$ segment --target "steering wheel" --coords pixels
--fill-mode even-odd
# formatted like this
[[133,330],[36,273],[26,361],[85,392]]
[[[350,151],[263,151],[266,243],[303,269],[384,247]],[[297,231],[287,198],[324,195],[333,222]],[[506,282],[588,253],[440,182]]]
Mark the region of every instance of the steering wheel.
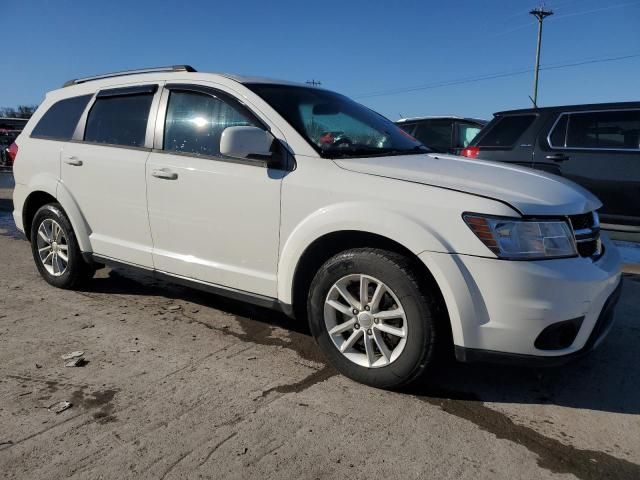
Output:
[[321,147],[326,148],[330,148],[341,147],[343,148],[352,146],[354,142],[350,138],[346,136],[341,132],[324,132],[320,137],[320,143]]

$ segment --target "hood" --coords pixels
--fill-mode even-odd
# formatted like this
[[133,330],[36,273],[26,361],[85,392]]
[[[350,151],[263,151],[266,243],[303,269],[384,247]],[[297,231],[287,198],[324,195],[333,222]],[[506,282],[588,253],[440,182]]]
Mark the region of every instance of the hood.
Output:
[[334,160],[338,166],[350,171],[391,178],[469,193],[498,200],[510,205],[524,215],[572,215],[590,212],[602,206],[601,202],[587,190],[564,178],[536,170],[504,163],[492,162],[442,154],[421,154],[366,158],[350,158]]

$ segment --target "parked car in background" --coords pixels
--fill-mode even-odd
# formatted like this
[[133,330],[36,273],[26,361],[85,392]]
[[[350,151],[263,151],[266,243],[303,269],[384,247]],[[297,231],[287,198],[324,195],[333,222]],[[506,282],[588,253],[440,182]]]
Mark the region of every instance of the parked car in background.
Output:
[[424,117],[408,118],[399,120],[395,123],[408,133],[417,139],[436,153],[443,153],[460,154],[461,150],[467,147],[485,125],[488,121],[479,119],[450,116],[445,117]]
[[414,382],[435,365],[436,353],[454,350],[459,361],[491,360],[534,363],[560,363],[594,349],[608,332],[621,287],[619,251],[598,231],[598,199],[577,185],[527,169],[433,153],[386,118],[342,95],[315,87],[274,80],[195,72],[191,67],[179,66],[113,74],[71,81],[65,87],[49,93],[16,142],[14,159],[14,221],[31,242],[33,259],[44,281],[61,288],[76,288],[103,264],[127,265],[173,281],[284,312],[309,324],[312,333],[331,364],[349,377],[376,387],[395,388]]
[[11,167],[12,163],[9,149],[17,137],[20,133],[20,130],[10,130],[0,129],[0,167]]
[[28,118],[16,118],[0,117],[0,130],[7,130],[20,131],[24,128],[28,121]]
[[466,157],[506,162],[531,167],[560,175],[576,182],[594,193],[604,204],[599,212],[603,228],[617,232],[640,233],[640,102],[628,102],[550,107],[499,112],[486,127],[462,153]]
[[11,158],[10,147],[27,123],[29,119],[0,117],[0,167],[11,167]]

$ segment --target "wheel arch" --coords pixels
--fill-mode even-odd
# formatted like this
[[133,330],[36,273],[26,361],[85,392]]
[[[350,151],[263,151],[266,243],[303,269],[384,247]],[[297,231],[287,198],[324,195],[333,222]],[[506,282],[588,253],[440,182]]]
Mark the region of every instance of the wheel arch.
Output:
[[408,258],[412,266],[424,282],[424,287],[434,293],[438,305],[440,316],[448,325],[449,334],[452,332],[446,304],[440,287],[431,272],[415,253],[397,241],[382,235],[364,231],[343,230],[328,233],[316,239],[305,249],[296,265],[292,278],[290,295],[293,313],[298,318],[307,318],[307,297],[310,285],[318,269],[330,258],[339,253],[350,249],[367,247],[380,249],[398,253]]
[[31,187],[31,191],[25,199],[22,209],[22,217],[24,232],[28,240],[31,241],[31,225],[34,217],[38,209],[44,205],[50,203],[59,203],[67,216],[72,226],[79,245],[82,252],[91,252],[92,250],[89,238],[89,228],[78,206],[68,190],[57,181],[55,185],[49,185],[41,183]]

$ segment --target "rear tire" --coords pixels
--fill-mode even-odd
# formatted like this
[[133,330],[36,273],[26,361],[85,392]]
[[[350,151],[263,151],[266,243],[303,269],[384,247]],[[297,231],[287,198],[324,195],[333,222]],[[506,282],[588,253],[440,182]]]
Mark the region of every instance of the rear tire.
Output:
[[311,285],[308,300],[309,323],[312,334],[332,365],[344,375],[359,382],[378,388],[396,389],[414,382],[424,375],[434,361],[436,342],[439,338],[436,297],[416,273],[410,260],[398,253],[371,248],[349,250],[338,254],[328,260],[318,271]]
[[59,288],[72,289],[92,278],[96,270],[84,261],[75,234],[69,221],[61,206],[55,202],[43,206],[36,212],[31,227],[31,244],[33,257],[39,272],[46,282]]

